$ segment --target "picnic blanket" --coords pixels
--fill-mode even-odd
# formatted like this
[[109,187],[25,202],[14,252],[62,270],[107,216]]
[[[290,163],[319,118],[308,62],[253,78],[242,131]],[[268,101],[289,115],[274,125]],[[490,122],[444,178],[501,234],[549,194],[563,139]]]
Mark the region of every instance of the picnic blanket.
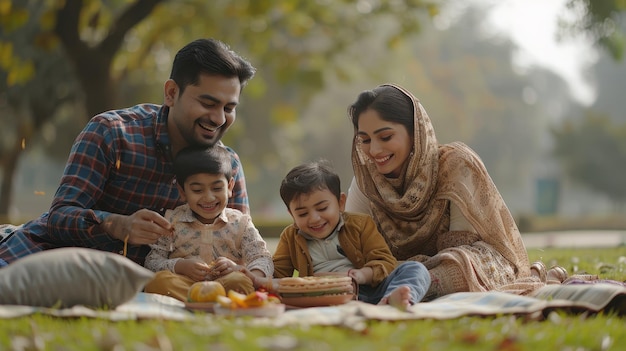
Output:
[[[279,326],[298,325],[311,325],[342,326],[357,330],[363,329],[367,320],[383,320],[390,321],[428,319],[451,319],[466,316],[491,316],[514,315],[541,321],[552,311],[561,310],[571,313],[590,312],[588,313],[609,312],[622,316],[626,313],[626,287],[616,284],[598,283],[593,284],[548,285],[538,290],[531,296],[522,296],[501,292],[467,292],[451,294],[429,302],[414,305],[406,312],[387,305],[373,305],[358,301],[351,301],[343,305],[305,308],[289,308],[277,317],[245,318],[249,322],[255,324]],[[213,314],[187,310],[184,303],[170,297],[140,292],[130,301],[112,310],[96,310],[81,306],[63,309],[10,305],[0,305],[0,318],[5,319],[21,317],[37,313],[60,317],[80,317],[103,318],[115,321],[149,319],[158,319],[182,321],[200,319],[221,318]]]

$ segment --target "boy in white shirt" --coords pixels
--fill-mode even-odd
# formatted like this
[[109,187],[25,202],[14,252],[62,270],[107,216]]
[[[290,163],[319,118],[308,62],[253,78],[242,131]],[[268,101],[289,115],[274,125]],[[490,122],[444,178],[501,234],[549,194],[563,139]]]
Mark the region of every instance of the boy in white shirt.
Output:
[[172,237],[161,237],[156,244],[151,245],[151,250],[146,259],[145,266],[157,273],[154,279],[146,285],[145,292],[163,294],[186,302],[188,290],[193,283],[205,280],[214,280],[221,283],[226,291],[233,290],[245,294],[255,291],[251,277],[271,277],[273,272],[273,263],[265,242],[254,225],[250,216],[238,210],[226,207],[234,185],[230,155],[223,146],[217,145],[210,148],[187,148],[178,153],[174,162],[174,170],[181,198],[187,203],[165,213],[165,218],[171,222],[174,230]]

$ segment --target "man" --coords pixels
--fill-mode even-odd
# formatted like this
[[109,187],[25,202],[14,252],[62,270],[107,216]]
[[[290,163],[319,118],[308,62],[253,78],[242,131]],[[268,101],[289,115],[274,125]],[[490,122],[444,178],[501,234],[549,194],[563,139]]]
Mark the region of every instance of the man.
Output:
[[[105,112],[92,118],[74,142],[60,183],[49,211],[38,218],[15,228],[0,244],[0,268],[22,257],[43,250],[69,246],[86,247],[123,254],[141,265],[150,249],[148,245],[156,242],[159,237],[171,234],[172,225],[162,216],[166,210],[181,204],[172,167],[173,156],[186,146],[212,146],[221,143],[220,139],[236,118],[236,109],[242,89],[255,73],[255,68],[223,43],[213,39],[198,39],[179,50],[174,60],[170,77],[164,84],[164,105],[144,104],[125,109]],[[244,174],[238,155],[228,147],[231,154],[235,184],[229,206],[249,213]]]

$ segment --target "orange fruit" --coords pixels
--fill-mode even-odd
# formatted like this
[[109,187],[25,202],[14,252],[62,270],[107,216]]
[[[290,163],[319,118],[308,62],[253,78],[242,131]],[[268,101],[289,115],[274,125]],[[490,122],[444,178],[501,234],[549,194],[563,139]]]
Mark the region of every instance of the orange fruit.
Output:
[[236,306],[242,308],[246,308],[247,306],[246,301],[245,303],[246,296],[245,294],[239,293],[233,290],[229,290],[227,296]]
[[218,294],[216,301],[219,305],[225,308],[232,309],[237,308],[237,307],[233,301],[229,298],[225,296],[219,296]]
[[188,292],[188,298],[187,298],[189,302],[216,302],[219,295],[220,296],[227,296],[224,287],[220,283],[213,281],[202,281],[194,283],[189,289]]
[[263,292],[256,291],[247,295],[244,301],[247,307],[261,307],[268,303],[268,297],[267,293]]

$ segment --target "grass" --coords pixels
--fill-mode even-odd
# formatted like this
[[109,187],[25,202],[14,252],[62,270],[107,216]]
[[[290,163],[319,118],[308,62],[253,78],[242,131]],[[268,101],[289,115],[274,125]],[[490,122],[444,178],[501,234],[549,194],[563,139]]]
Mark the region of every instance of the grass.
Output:
[[[107,320],[81,318],[73,319],[37,315],[0,321],[0,349],[15,350],[313,350],[317,351],[336,350],[493,350],[509,351],[540,350],[621,350],[626,343],[624,328],[625,317],[609,313],[591,314],[570,314],[560,311],[550,313],[544,321],[530,321],[512,316],[480,317],[465,317],[449,320],[424,320],[393,322],[370,321],[361,329],[355,330],[346,328],[317,326],[310,327],[292,326],[277,329],[250,324],[248,319],[235,319],[206,315],[193,322],[181,322],[154,320],[112,322]],[[543,260],[548,267],[555,264],[563,265],[571,272],[598,274],[603,278],[623,281],[626,277],[626,247],[606,249],[563,249],[529,250],[530,261]]]
[[536,249],[529,249],[528,252],[530,262],[539,261],[543,261],[548,268],[554,265],[559,265],[565,267],[570,274],[598,274],[601,278],[622,281],[626,280],[626,246],[620,246],[615,248],[570,249],[564,248]]

